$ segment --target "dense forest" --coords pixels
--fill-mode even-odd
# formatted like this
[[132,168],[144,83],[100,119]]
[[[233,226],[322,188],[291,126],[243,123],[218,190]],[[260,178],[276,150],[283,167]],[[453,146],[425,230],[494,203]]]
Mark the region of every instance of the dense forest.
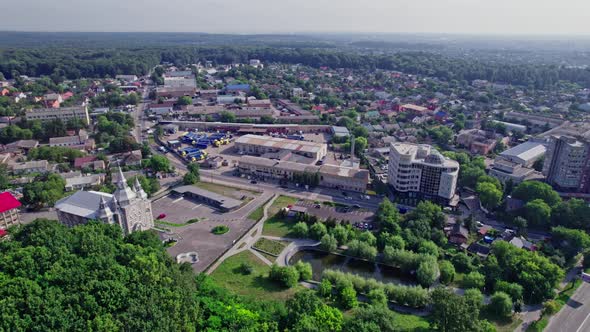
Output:
[[185,65],[209,60],[216,64],[244,63],[253,58],[267,62],[298,63],[315,67],[366,69],[376,68],[435,77],[447,80],[470,81],[476,79],[484,79],[497,83],[510,84],[546,90],[561,81],[568,81],[590,88],[590,70],[556,65],[532,64],[513,64],[497,61],[492,62],[465,57],[461,58],[426,52],[401,52],[390,54],[364,54],[354,51],[347,51],[325,48],[297,47],[241,46],[234,47],[212,46],[186,47],[188,46],[166,47],[154,47],[120,48],[107,48],[101,49],[81,47],[71,48],[25,48],[0,50],[0,71],[8,78],[12,78],[15,74],[33,76],[50,75],[54,80],[112,76],[119,74],[145,74],[154,66],[162,62],[169,62],[178,65]]
[[[71,228],[51,220],[39,219],[30,224],[11,229],[12,240],[0,242],[0,297],[2,301],[0,308],[0,331],[276,331],[402,331],[396,314],[385,307],[383,301],[351,310],[345,315],[337,308],[328,304],[312,290],[299,291],[285,303],[247,300],[222,288],[206,275],[194,275],[190,263],[178,264],[170,257],[156,234],[152,232],[136,232],[124,238],[118,226],[95,222]],[[344,279],[347,289],[352,290],[352,284]],[[356,304],[356,294],[351,298]]]

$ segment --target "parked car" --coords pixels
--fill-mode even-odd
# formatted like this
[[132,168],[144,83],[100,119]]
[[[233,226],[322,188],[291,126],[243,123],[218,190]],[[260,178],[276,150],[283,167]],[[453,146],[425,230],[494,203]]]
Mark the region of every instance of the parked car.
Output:
[[257,181],[255,180],[250,181],[251,184],[257,184]]
[[164,219],[166,216],[166,214],[162,213],[159,215],[158,215],[157,219],[162,220],[160,219]]

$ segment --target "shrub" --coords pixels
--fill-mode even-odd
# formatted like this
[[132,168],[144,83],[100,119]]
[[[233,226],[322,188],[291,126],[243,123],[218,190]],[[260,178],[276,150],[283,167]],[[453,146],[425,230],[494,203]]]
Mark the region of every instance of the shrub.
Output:
[[497,281],[494,287],[494,291],[499,292],[503,292],[509,295],[510,295],[511,298],[513,302],[521,301],[523,298],[523,288],[521,285],[514,283],[507,282],[502,280],[498,280],[500,281]]
[[469,274],[465,275],[462,285],[464,289],[473,288],[481,290],[484,287],[485,283],[485,278],[481,273],[477,272],[470,272]]
[[387,304],[388,300],[384,290],[381,288],[377,288],[373,289],[367,293],[367,297],[369,301],[370,304],[374,306],[387,306]]
[[513,303],[509,295],[503,292],[495,292],[490,299],[489,310],[500,317],[509,317],[512,312]]
[[478,307],[480,310],[484,303],[484,297],[482,293],[477,289],[472,288],[470,289],[465,290],[464,294],[464,298],[471,307]]
[[448,261],[441,261],[439,264],[440,275],[440,279],[441,283],[445,284],[449,284],[454,280],[456,272],[454,266]]
[[309,231],[308,225],[304,222],[298,222],[293,226],[293,230],[292,231],[295,237],[300,238],[304,238],[308,237]]
[[297,271],[298,271],[300,280],[311,280],[312,278],[312,267],[310,263],[302,262],[303,261],[298,261],[294,266]]
[[357,294],[355,290],[352,286],[348,286],[343,288],[340,292],[339,297],[339,301],[342,306],[346,309],[351,309],[357,306],[358,305]]
[[377,240],[373,233],[369,231],[363,231],[365,232],[361,232],[358,237],[358,240],[367,244],[371,246],[375,246],[377,242]]
[[343,245],[344,244],[348,241],[349,233],[348,229],[342,225],[338,225],[333,228],[331,233],[337,241],[339,245]]
[[253,267],[249,264],[244,262],[244,263],[241,264],[238,269],[239,269],[240,272],[245,275],[250,275],[254,271]]
[[424,241],[419,245],[418,252],[419,253],[424,254],[431,255],[435,257],[438,257],[439,253],[438,247],[434,242],[430,241]]
[[415,308],[421,308],[427,306],[430,302],[430,298],[428,290],[418,286],[410,286],[390,284],[385,284],[374,279],[367,279],[357,275],[328,269],[323,271],[322,281],[326,279],[336,285],[339,292],[348,285],[352,285],[357,292],[367,294],[374,289],[382,289],[385,293],[389,301]]
[[548,300],[543,303],[543,314],[548,315],[552,315],[559,311],[559,304],[554,300]]
[[218,225],[213,228],[211,232],[214,234],[219,235],[227,233],[230,230],[228,226],[224,225]]
[[280,267],[275,264],[273,264],[269,273],[269,278],[274,281],[280,282],[284,287],[290,288],[296,285],[299,280],[300,276],[298,271],[295,267],[291,266],[285,267]]
[[369,260],[375,260],[377,253],[377,249],[364,242],[360,242],[359,240],[352,240],[348,245],[347,254]]
[[327,278],[323,278],[321,282],[318,287],[318,291],[319,295],[325,298],[331,296],[333,287],[331,282]]
[[472,260],[467,254],[463,253],[458,253],[451,260],[454,266],[457,270],[457,271],[465,273],[471,272],[473,269]]
[[315,222],[309,229],[309,235],[312,239],[319,240],[326,234],[327,234],[327,228],[324,224],[320,222]]
[[338,243],[336,239],[333,235],[327,234],[326,234],[321,238],[320,243],[320,247],[321,249],[326,251],[331,252],[335,251],[337,249]]
[[436,280],[439,274],[438,265],[435,259],[434,258],[430,259],[427,259],[421,262],[416,272],[416,277],[419,283],[424,287],[430,287]]

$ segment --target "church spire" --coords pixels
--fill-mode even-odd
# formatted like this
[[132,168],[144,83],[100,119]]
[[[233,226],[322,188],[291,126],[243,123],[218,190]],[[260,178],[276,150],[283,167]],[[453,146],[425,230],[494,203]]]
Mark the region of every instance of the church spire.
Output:
[[123,189],[127,187],[127,185],[125,177],[120,166],[119,167],[119,178],[117,183],[117,187],[120,189]]
[[136,176],[134,184],[134,189],[138,196],[139,197],[143,199],[147,198],[147,195],[143,189],[137,177]]

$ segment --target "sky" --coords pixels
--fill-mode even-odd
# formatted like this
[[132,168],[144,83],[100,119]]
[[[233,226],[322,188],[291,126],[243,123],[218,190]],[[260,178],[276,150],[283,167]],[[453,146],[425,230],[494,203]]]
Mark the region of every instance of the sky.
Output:
[[548,35],[590,35],[590,0],[330,0],[95,0],[0,0],[0,31],[120,31],[238,33],[354,32],[425,33]]

